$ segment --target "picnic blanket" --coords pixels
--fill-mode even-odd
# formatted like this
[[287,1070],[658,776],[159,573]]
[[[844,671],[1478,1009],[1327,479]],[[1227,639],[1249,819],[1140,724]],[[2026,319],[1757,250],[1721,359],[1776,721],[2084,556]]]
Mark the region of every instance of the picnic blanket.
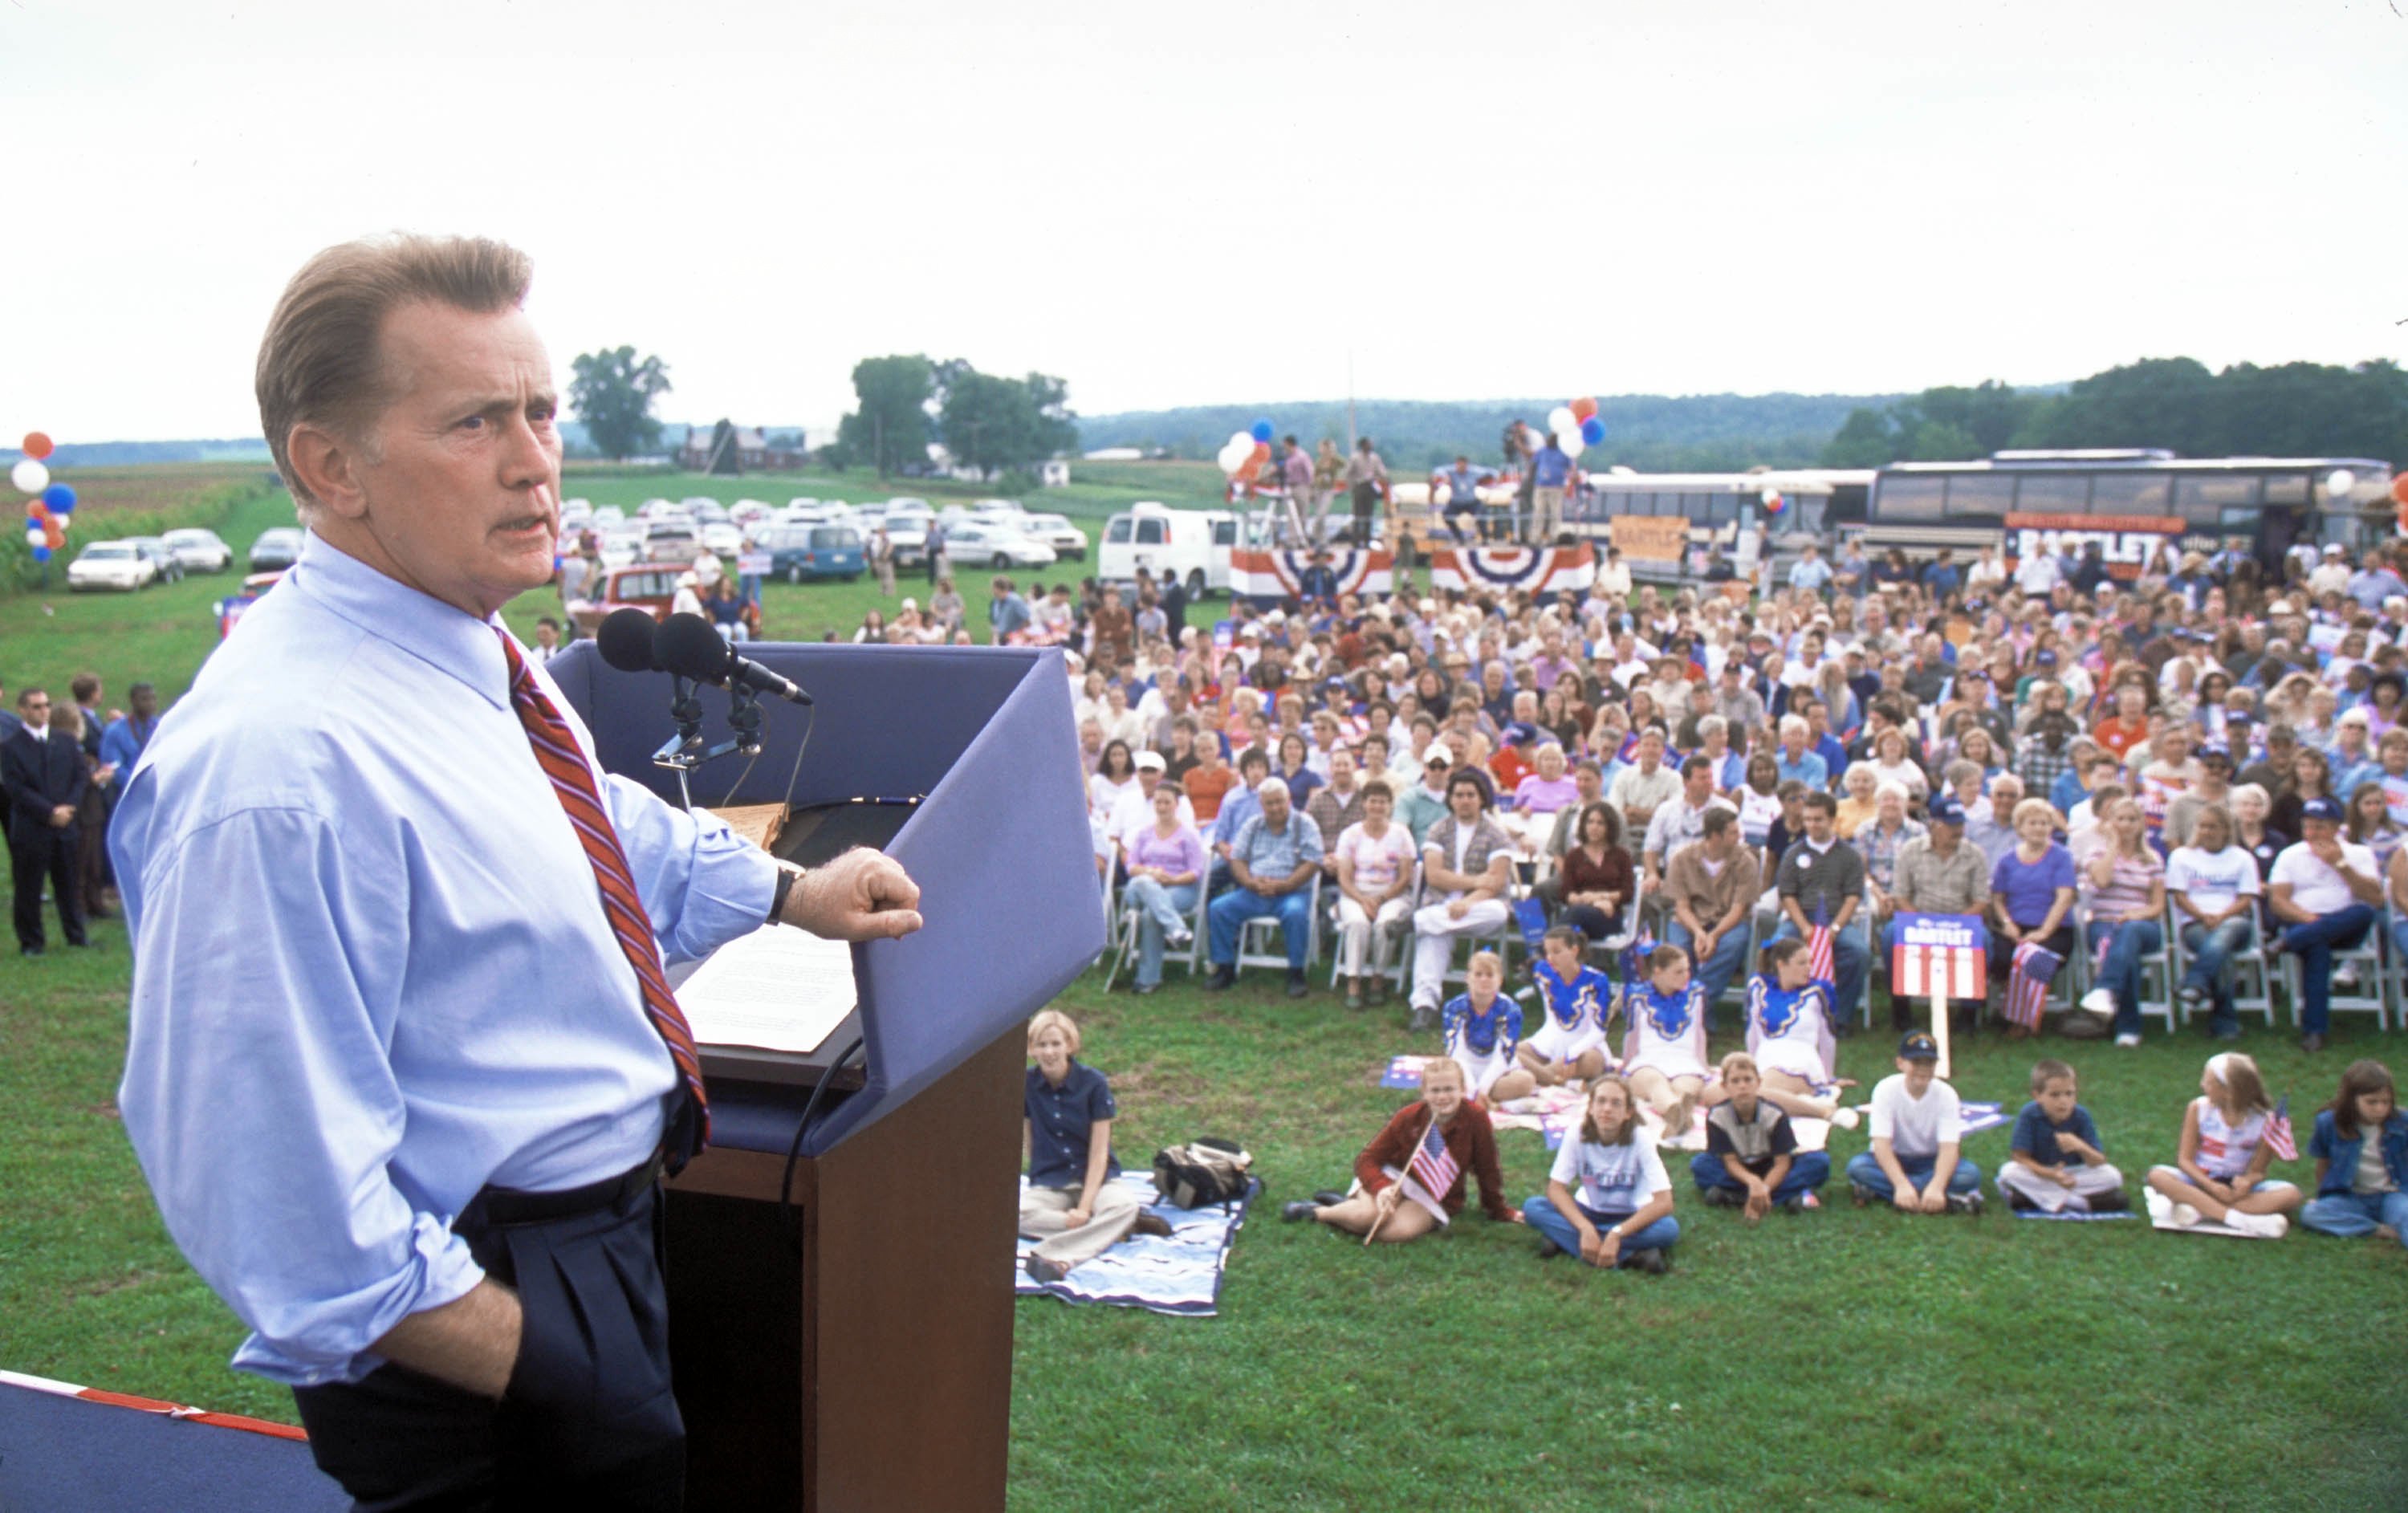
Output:
[[2206,1220],[2203,1216],[2194,1223],[2186,1226],[2176,1223],[2171,1216],[2172,1201],[2153,1188],[2144,1192],[2144,1202],[2153,1228],[2176,1234],[2207,1235],[2244,1239],[2267,1239],[2274,1237],[2253,1234],[2229,1227],[2222,1223]]
[[1025,1265],[1037,1242],[1024,1236],[1018,1240],[1014,1260],[1015,1292],[1019,1296],[1051,1295],[1068,1303],[1129,1306],[1185,1317],[1211,1317],[1217,1315],[1217,1298],[1231,1245],[1252,1202],[1264,1191],[1260,1179],[1252,1180],[1246,1197],[1225,1214],[1218,1205],[1189,1211],[1160,1202],[1149,1171],[1125,1171],[1114,1180],[1171,1226],[1174,1234],[1167,1238],[1132,1234],[1096,1256],[1070,1270],[1059,1282],[1040,1283],[1027,1274]]
[[2018,1209],[2010,1206],[2009,1210],[2017,1218],[2027,1220],[2071,1221],[2118,1220],[2134,1219],[2139,1217],[2128,1210],[2106,1212],[2078,1211],[2071,1209],[2050,1212],[2035,1208]]
[[1964,1134],[1969,1135],[2013,1123],[2013,1119],[2005,1112],[2003,1104],[1994,1102],[1959,1101]]

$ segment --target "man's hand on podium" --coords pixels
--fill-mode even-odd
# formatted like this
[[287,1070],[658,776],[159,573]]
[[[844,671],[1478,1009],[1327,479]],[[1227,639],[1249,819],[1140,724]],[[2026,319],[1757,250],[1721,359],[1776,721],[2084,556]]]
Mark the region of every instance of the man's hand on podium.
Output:
[[829,940],[862,941],[895,938],[920,929],[924,921],[917,909],[921,891],[899,864],[880,851],[856,848],[822,866],[798,873],[780,920]]

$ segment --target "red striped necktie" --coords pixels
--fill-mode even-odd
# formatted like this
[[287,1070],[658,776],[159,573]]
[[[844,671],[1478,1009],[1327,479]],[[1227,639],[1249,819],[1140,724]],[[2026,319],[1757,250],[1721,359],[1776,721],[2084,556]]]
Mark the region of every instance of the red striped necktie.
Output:
[[668,1169],[675,1172],[708,1144],[708,1101],[690,1027],[666,980],[659,951],[614,828],[601,802],[594,774],[565,721],[538,685],[516,644],[506,632],[498,633],[510,675],[510,702],[527,734],[535,759],[546,774],[593,866],[605,913],[620,946],[638,978],[646,1013],[666,1045],[687,1094],[670,1119],[666,1147]]

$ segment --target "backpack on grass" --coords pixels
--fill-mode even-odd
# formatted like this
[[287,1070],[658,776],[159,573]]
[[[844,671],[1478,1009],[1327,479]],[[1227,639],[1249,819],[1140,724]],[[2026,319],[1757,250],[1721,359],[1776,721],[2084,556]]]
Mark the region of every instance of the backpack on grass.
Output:
[[1250,1189],[1251,1154],[1235,1143],[1211,1137],[1199,1137],[1195,1141],[1160,1149],[1154,1160],[1154,1180],[1162,1200],[1185,1210],[1218,1203],[1226,1212],[1233,1202],[1243,1199]]

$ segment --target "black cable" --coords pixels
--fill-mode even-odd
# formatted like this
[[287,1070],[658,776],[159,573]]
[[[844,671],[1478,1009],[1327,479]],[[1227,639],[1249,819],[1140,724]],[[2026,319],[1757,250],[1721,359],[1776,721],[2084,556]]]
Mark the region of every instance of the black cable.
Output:
[[786,1219],[792,1247],[797,1258],[803,1254],[800,1214],[793,1205],[791,1194],[792,1182],[805,1140],[817,1122],[815,1116],[824,1094],[840,1071],[864,1046],[864,1040],[857,1035],[842,1053],[832,1063],[813,1088],[806,1104],[789,1149],[781,1186],[781,1208]]

